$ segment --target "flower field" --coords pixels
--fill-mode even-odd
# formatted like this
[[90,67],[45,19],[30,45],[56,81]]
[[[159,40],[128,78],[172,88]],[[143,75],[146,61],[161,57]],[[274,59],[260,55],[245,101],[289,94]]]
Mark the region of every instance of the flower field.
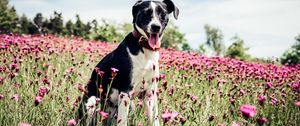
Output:
[[[261,64],[253,62],[246,62],[228,58],[212,57],[207,57],[196,53],[192,53],[177,51],[170,49],[160,49],[160,66],[161,74],[159,78],[159,90],[158,94],[160,122],[165,125],[185,125],[189,126],[208,125],[232,126],[257,125],[284,125],[295,126],[300,124],[300,65],[292,67],[275,65],[276,64]],[[0,126],[28,125],[37,126],[74,125],[79,124],[75,118],[82,94],[85,90],[85,86],[89,79],[92,71],[101,58],[114,49],[118,45],[108,43],[93,41],[87,41],[80,38],[67,38],[51,36],[27,36],[7,35],[0,35]],[[140,100],[136,99],[134,101],[135,110],[130,112],[129,117],[129,125],[140,125],[147,126],[147,117],[144,112],[144,107]]]

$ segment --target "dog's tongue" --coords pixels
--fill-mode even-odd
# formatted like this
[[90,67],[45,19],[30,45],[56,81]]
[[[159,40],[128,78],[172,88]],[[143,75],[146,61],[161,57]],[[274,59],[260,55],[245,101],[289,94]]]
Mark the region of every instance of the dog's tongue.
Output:
[[148,39],[149,44],[152,49],[156,49],[160,48],[161,43],[159,39],[159,34],[150,34],[149,41]]

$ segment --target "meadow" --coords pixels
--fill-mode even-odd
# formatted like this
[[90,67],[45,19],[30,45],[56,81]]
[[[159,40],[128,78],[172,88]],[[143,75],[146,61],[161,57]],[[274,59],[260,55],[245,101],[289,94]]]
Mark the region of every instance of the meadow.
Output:
[[[216,57],[208,57],[192,52],[183,52],[170,49],[160,49],[160,64],[161,74],[159,78],[159,90],[158,94],[159,102],[159,116],[161,124],[168,126],[175,125],[197,126],[201,125],[238,126],[266,125],[279,126],[296,126],[300,124],[300,65],[291,67],[287,66],[276,65],[275,63],[267,64],[240,61],[235,59]],[[105,55],[115,48],[117,44],[108,43],[96,41],[89,41],[74,37],[70,38],[51,36],[21,36],[10,34],[2,34],[0,40],[0,126],[7,126],[27,125],[38,126],[74,125],[78,124],[78,120],[74,120],[76,115],[76,111],[79,105],[82,93],[86,91],[85,87],[95,66],[101,59]],[[134,105],[136,109],[129,114],[129,125],[147,126],[147,118],[144,112],[144,108],[139,99],[135,99]]]

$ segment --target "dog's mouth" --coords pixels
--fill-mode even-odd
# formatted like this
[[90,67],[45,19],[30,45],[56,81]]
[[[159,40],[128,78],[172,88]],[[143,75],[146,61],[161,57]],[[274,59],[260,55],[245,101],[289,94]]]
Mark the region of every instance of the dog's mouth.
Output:
[[149,46],[153,49],[156,49],[160,48],[161,44],[160,37],[159,33],[152,33],[148,34],[148,42]]

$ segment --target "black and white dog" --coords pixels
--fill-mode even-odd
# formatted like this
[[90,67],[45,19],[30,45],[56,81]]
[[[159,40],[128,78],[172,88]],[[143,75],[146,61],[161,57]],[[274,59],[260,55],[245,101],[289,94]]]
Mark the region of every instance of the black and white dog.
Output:
[[[114,120],[119,126],[127,126],[127,118],[129,111],[132,97],[139,97],[144,99],[145,109],[149,117],[149,125],[159,126],[159,121],[158,116],[157,89],[159,73],[159,54],[158,49],[160,48],[163,32],[169,20],[169,14],[173,13],[176,20],[178,17],[179,11],[178,9],[171,0],[158,1],[146,0],[148,1],[138,0],[132,9],[134,31],[128,34],[124,40],[120,44],[117,48],[102,59],[93,72],[87,87],[87,93],[85,94],[86,100],[82,100],[85,102],[81,104],[85,110],[86,114],[86,120],[90,121],[89,118],[94,118],[96,107],[100,97],[100,104],[108,103],[105,111],[109,111],[109,116],[107,120]],[[112,82],[111,68],[115,68],[119,70]],[[106,99],[109,102],[105,102]],[[108,125],[112,122],[106,124]]]

